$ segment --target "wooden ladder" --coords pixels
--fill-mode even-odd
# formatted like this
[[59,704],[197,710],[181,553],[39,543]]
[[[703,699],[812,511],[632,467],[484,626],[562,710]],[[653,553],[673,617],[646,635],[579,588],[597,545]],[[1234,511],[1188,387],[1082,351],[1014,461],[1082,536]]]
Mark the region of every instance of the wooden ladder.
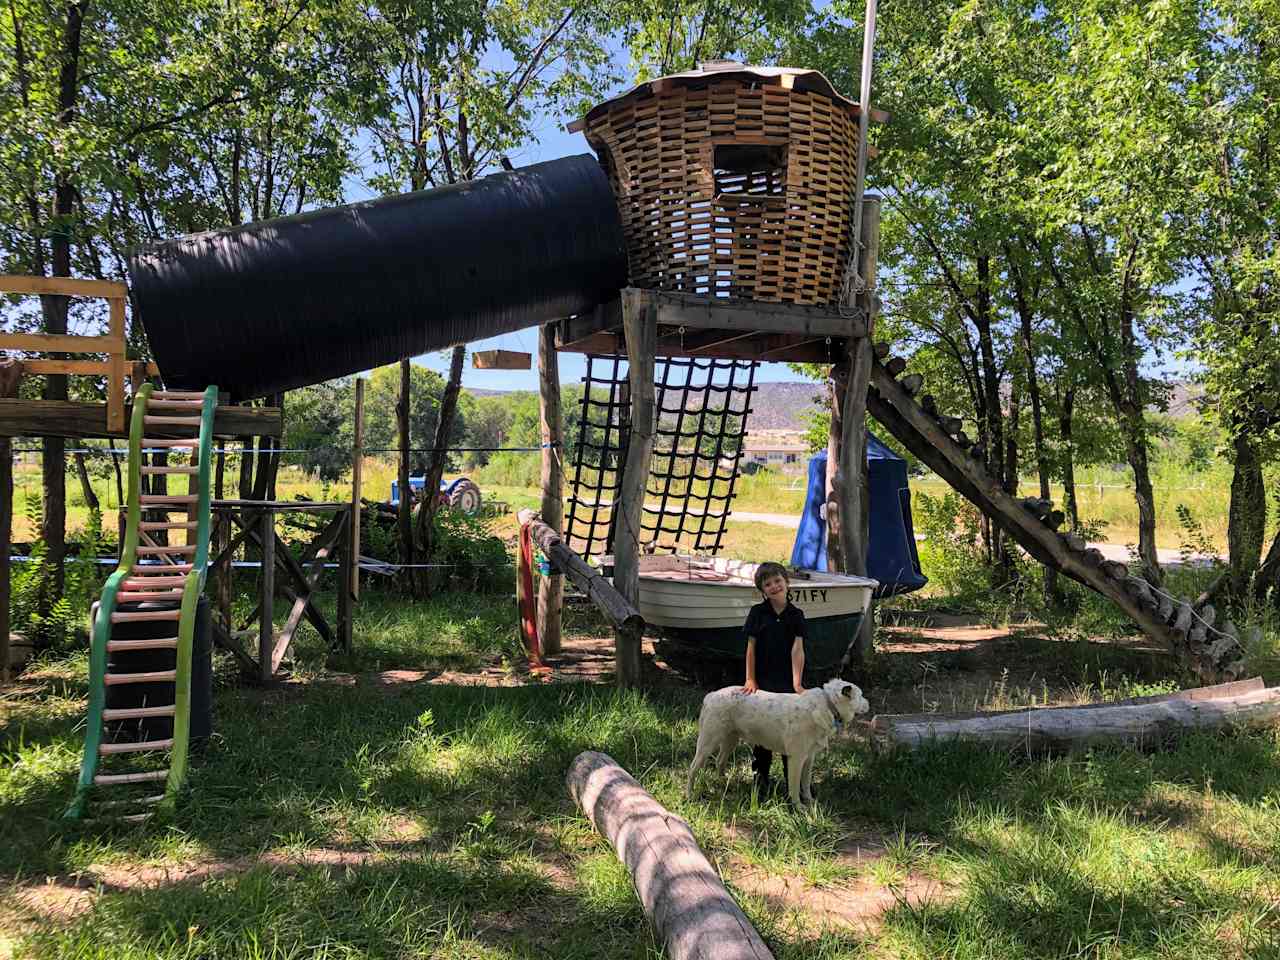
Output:
[[[189,731],[192,653],[198,601],[204,585],[210,530],[210,467],[217,388],[212,386],[203,391],[157,391],[149,384],[143,386],[135,399],[130,430],[127,517],[119,566],[109,577],[91,615],[91,648],[88,712],[84,753],[75,795],[64,816],[79,820],[100,787],[119,795],[93,805],[107,818],[132,822],[144,821],[157,811],[171,812],[186,776]],[[162,702],[113,709],[106,707],[106,688],[171,683],[174,692]],[[108,668],[108,655],[148,650],[174,650],[173,668],[132,671]],[[187,476],[186,494],[142,493],[142,477]],[[188,457],[186,464],[147,466],[143,454],[159,450]],[[172,736],[150,739],[144,723],[158,718],[172,720]],[[162,531],[167,534],[185,532],[185,543],[171,545],[152,535]],[[142,624],[144,632],[159,629],[163,637],[133,637]],[[162,782],[164,791],[146,796]]]

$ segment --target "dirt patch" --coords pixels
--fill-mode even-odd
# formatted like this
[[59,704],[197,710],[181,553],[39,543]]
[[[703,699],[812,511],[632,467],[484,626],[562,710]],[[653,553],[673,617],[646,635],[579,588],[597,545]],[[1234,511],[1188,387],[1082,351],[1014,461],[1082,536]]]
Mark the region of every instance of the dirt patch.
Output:
[[817,934],[833,927],[841,927],[865,934],[878,931],[887,912],[900,904],[914,908],[925,904],[943,902],[955,894],[938,881],[925,876],[909,874],[901,881],[887,886],[869,877],[859,877],[845,883],[816,887],[797,875],[768,873],[753,865],[737,862],[731,867],[731,881],[740,891],[763,898],[776,909],[798,912],[812,933]]

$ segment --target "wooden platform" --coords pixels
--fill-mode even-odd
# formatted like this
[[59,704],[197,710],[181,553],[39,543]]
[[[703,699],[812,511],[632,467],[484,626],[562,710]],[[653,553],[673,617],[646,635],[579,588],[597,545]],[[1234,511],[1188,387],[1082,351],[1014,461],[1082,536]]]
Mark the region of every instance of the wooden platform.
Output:
[[866,321],[862,315],[846,315],[833,308],[702,297],[650,289],[624,288],[619,300],[598,307],[593,313],[559,321],[555,346],[562,351],[625,356],[626,350],[623,335],[623,299],[630,299],[632,308],[646,312],[657,327],[656,354],[661,356],[723,358],[787,362],[830,363],[842,356],[847,338],[866,336]]
[[[68,401],[0,399],[0,436],[11,437],[59,436],[73,438],[96,438],[127,437],[133,404],[125,403],[124,429],[110,430],[108,424],[108,404]],[[214,433],[219,437],[257,436],[280,437],[283,432],[282,409],[273,407],[218,406],[215,414]],[[148,427],[149,434],[166,435],[164,426]]]

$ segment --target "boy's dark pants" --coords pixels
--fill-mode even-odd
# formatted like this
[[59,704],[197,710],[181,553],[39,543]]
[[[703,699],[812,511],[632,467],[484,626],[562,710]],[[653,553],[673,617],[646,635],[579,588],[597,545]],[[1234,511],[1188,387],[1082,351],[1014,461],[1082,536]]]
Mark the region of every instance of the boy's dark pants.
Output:
[[[773,756],[773,752],[761,746],[757,745],[752,747],[752,768],[754,775],[757,792],[763,796],[769,789],[770,781],[770,770]],[[788,771],[787,756],[782,754],[784,786],[788,781]]]

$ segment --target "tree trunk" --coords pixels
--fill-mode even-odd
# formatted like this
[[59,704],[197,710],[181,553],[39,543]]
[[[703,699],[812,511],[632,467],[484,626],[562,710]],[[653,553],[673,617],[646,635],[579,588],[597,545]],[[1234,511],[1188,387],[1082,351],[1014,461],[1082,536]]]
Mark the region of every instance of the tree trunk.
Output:
[[1233,443],[1235,454],[1230,495],[1228,537],[1229,596],[1234,600],[1245,596],[1251,579],[1257,570],[1264,540],[1267,515],[1266,493],[1262,468],[1256,447],[1250,437],[1242,433],[1236,436]]
[[74,458],[77,474],[81,485],[82,493],[85,503],[92,511],[100,511],[100,502],[92,487],[85,460],[84,454],[76,451]]
[[1142,574],[1153,586],[1160,586],[1163,581],[1162,571],[1159,563],[1155,539],[1156,517],[1153,486],[1151,482],[1147,447],[1145,418],[1141,410],[1125,403],[1121,411],[1121,423],[1125,438],[1127,456],[1135,478],[1135,488],[1134,492],[1139,514],[1139,553],[1143,568]]
[[400,561],[407,568],[402,570],[400,579],[403,589],[411,595],[415,593],[416,583],[411,566],[414,562],[414,551],[413,532],[411,519],[413,498],[409,480],[410,468],[410,428],[411,366],[408,358],[400,362],[400,391],[396,406],[399,451],[398,474],[399,503],[397,517],[397,524],[400,542]]
[[1280,531],[1278,531],[1269,548],[1265,558],[1259,568],[1254,580],[1254,591],[1255,599],[1260,603],[1265,602],[1270,591],[1272,603],[1280,610]]
[[1081,527],[1074,471],[1073,414],[1075,387],[1070,387],[1062,395],[1059,413],[1059,428],[1062,445],[1062,472],[1064,488],[1064,507],[1071,530],[1076,533]]
[[[448,446],[455,419],[465,356],[465,346],[455,346],[452,352],[449,376],[439,407],[434,441],[424,483],[424,494],[417,521],[417,538],[421,548],[419,555],[424,563],[429,563],[434,551],[434,518],[439,505],[438,493],[448,460]],[[426,596],[430,594],[429,570],[423,569],[419,584],[421,595]]]
[[[65,581],[65,443],[62,438],[48,437],[43,440],[42,471],[43,493],[42,537],[54,576],[48,590],[42,591],[40,609],[46,615],[54,601],[62,595]],[[66,5],[59,60],[57,123],[68,126],[76,120],[79,86],[79,63],[85,5],[71,1]],[[51,243],[51,266],[53,276],[71,277],[72,238],[75,204],[75,189],[69,168],[61,167],[55,173],[53,216],[48,226]],[[41,300],[46,333],[66,334],[69,298],[44,296]],[[66,375],[48,375],[43,396],[50,400],[67,400]]]

